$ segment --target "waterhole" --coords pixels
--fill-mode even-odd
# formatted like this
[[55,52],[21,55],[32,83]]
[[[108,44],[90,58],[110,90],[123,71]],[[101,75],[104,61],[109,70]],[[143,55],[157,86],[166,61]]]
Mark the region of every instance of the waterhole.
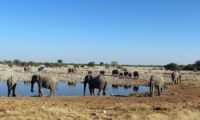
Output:
[[[109,95],[127,95],[138,92],[140,93],[144,93],[149,91],[149,87],[144,85],[140,86],[112,86],[112,84],[108,84],[106,91],[106,94]],[[55,96],[83,96],[83,92],[84,84],[82,83],[77,83],[74,85],[68,85],[68,83],[66,82],[59,82],[57,87],[56,89]],[[17,82],[16,91],[16,95],[19,96],[37,96],[38,94],[38,86],[35,82],[34,87],[34,92],[31,92],[31,84],[29,83],[24,83],[23,81],[19,81]],[[0,81],[0,96],[7,96],[8,91],[7,89],[7,85],[6,81]],[[50,90],[48,89],[42,88],[44,96],[49,96],[50,92]],[[86,96],[88,96],[89,95],[89,91],[88,86],[87,84],[86,91]],[[95,92],[97,93],[98,91],[96,88]]]

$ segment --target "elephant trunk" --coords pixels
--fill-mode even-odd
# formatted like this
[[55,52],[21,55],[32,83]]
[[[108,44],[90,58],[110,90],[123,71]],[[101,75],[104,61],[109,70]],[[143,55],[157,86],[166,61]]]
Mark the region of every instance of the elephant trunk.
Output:
[[84,93],[83,93],[85,97],[85,94],[87,82],[84,82]]
[[33,91],[34,87],[34,82],[31,82],[31,92],[34,92],[34,89]]

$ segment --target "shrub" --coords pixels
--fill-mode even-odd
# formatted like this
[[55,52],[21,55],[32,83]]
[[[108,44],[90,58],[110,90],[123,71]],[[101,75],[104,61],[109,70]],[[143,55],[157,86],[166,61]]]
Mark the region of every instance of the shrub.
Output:
[[88,67],[94,67],[95,66],[95,62],[89,62],[88,65]]
[[183,70],[194,70],[194,64],[189,64],[185,66],[184,65]]
[[178,70],[178,65],[175,63],[172,63],[168,64],[164,66],[166,68],[164,69],[170,70],[174,70],[172,71],[177,70]]
[[110,68],[110,65],[109,64],[105,64],[105,68],[108,68],[106,69]]
[[104,64],[104,62],[100,62],[100,66],[103,66]]
[[21,62],[22,63],[19,59],[16,59],[13,61],[14,65],[21,66]]
[[111,61],[111,66],[113,67],[117,67],[118,66],[118,62],[116,61]]
[[59,64],[62,64],[64,62],[62,61],[64,60],[61,59],[57,60],[58,65]]
[[200,60],[196,61],[194,65],[197,70],[200,71]]

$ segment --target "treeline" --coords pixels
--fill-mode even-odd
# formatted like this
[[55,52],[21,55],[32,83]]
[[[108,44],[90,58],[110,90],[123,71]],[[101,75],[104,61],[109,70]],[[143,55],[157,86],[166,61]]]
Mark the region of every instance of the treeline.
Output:
[[23,67],[26,66],[37,66],[35,67],[43,65],[47,67],[64,67],[69,65],[73,65],[75,67],[83,67],[87,66],[90,67],[101,66],[105,66],[107,68],[111,67],[115,67],[119,69],[123,67],[121,66],[134,67],[161,67],[163,66],[153,65],[121,65],[116,61],[112,61],[109,63],[99,62],[101,63],[90,62],[86,64],[69,63],[64,63],[62,59],[59,59],[55,62],[41,62],[27,61],[29,62],[25,61],[22,61],[18,59],[16,59],[12,61],[10,60],[8,60],[0,61],[0,64],[5,64],[11,67],[14,66],[19,66]]
[[60,59],[55,62],[41,62],[27,61],[29,62],[19,60],[19,59],[12,60],[14,61],[8,60],[0,61],[0,64],[5,64],[11,67],[15,65],[16,66],[22,66],[20,67],[29,66],[39,66],[43,65],[47,67],[65,67],[69,65],[73,65],[75,67],[83,67],[87,66],[90,67],[101,66],[105,66],[107,68],[111,67],[115,67],[119,69],[120,69],[125,66],[130,67],[163,67],[168,70],[181,70],[196,71],[200,71],[200,60],[197,61],[193,64],[183,65],[179,65],[175,63],[170,63],[166,65],[163,66],[159,65],[121,65],[116,61],[112,61],[109,63],[99,62],[101,63],[90,62],[86,64],[67,63],[64,63],[62,59]]
[[197,72],[195,71],[200,71],[200,60],[197,61],[193,64],[183,65],[179,65],[175,63],[171,63],[164,66],[166,68],[164,69],[170,70],[174,70],[172,71],[177,70],[184,70],[193,71]]

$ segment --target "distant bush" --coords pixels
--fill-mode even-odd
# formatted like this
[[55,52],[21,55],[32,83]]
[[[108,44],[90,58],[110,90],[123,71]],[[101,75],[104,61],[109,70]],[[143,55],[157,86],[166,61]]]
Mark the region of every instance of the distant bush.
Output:
[[122,67],[123,66],[119,65],[118,64],[117,69],[121,69]]
[[15,59],[13,62],[13,64],[17,66],[21,66],[21,62],[22,63],[19,59]]
[[77,64],[74,64],[73,67],[75,68],[77,68],[81,65]]
[[88,65],[88,67],[94,67],[95,66],[95,62],[89,62]]
[[105,68],[110,68],[110,65],[108,64],[104,64]]
[[102,66],[104,65],[104,62],[100,62],[99,65]]
[[178,70],[178,65],[175,63],[172,63],[168,64],[164,66],[166,68],[164,69],[170,70],[174,70],[172,71],[177,70]]
[[119,65],[117,61],[111,61],[111,66],[113,67],[117,67]]
[[83,68],[86,66],[83,64],[80,66]]
[[183,70],[192,70],[190,71],[194,70],[194,64],[189,64],[185,66],[184,65]]
[[194,65],[197,70],[200,71],[200,60],[196,61]]
[[59,64],[62,64],[64,62],[62,61],[64,60],[61,59],[57,60],[58,65]]

